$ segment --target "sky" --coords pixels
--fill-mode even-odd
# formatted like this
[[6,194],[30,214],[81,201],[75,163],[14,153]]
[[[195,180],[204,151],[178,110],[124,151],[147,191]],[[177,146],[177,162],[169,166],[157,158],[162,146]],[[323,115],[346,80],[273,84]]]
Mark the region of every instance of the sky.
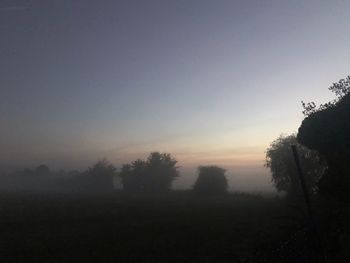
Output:
[[333,98],[328,86],[349,74],[350,48],[350,30],[348,16],[350,1],[286,1],[182,0],[114,1],[69,0],[31,1],[1,0],[0,5],[0,167],[29,166],[45,163],[54,168],[83,169],[104,156],[117,165],[139,158],[144,158],[152,151],[170,152],[178,161],[185,174],[176,184],[179,186],[191,183],[194,166],[210,164],[218,164],[228,169],[236,185],[249,185],[250,189],[268,188],[270,178],[264,165],[265,151],[269,144],[281,134],[296,132],[303,119],[301,101],[327,102]]

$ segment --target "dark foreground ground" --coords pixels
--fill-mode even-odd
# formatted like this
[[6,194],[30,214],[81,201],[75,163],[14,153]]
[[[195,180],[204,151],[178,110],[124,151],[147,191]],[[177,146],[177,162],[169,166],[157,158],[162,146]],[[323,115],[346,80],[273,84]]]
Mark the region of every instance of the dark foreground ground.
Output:
[[[197,196],[180,192],[159,196],[129,196],[121,194],[105,195],[82,195],[76,196],[58,195],[0,194],[0,262],[177,262],[312,262],[302,260],[299,254],[307,253],[309,244],[303,230],[304,215],[301,207],[289,205],[284,199],[267,198],[245,195],[232,195],[212,197]],[[338,259],[332,258],[331,262],[348,262],[347,254],[337,245]],[[338,242],[339,236],[333,228],[334,239]],[[294,237],[298,241],[291,241]]]

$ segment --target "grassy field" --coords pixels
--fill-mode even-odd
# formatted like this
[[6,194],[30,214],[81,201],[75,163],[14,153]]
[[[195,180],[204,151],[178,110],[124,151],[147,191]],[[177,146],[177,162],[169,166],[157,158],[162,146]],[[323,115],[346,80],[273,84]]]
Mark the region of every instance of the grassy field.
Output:
[[1,219],[0,240],[1,262],[242,262],[258,250],[280,239],[294,227],[295,220],[285,219],[289,212],[284,200],[273,198],[263,198],[256,196],[234,194],[213,197],[197,196],[184,192],[174,192],[163,196],[147,195],[130,196],[119,193],[111,195],[86,195],[72,196],[58,195],[0,194]]

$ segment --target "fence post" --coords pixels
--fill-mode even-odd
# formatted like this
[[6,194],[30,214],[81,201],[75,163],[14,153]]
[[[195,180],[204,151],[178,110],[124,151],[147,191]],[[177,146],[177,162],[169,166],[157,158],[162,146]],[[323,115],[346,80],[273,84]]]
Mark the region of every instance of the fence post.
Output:
[[311,200],[307,189],[305,180],[301,166],[299,156],[296,145],[291,145],[292,150],[294,158],[297,168],[299,179],[304,197],[309,218],[311,225],[314,238],[316,245],[320,252],[321,253],[320,258],[320,262],[325,263],[326,263],[326,259],[321,239],[315,222],[314,215],[311,204]]

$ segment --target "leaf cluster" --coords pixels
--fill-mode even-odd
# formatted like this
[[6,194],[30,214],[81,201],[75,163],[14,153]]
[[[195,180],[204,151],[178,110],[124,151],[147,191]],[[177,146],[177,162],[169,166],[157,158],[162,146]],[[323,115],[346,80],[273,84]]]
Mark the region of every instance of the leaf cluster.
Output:
[[350,75],[343,79],[342,79],[337,82],[332,84],[328,89],[336,95],[336,99],[333,100],[329,102],[317,106],[316,103],[312,102],[304,103],[306,102],[302,101],[301,102],[303,108],[302,112],[304,116],[308,116],[317,112],[320,111],[333,107],[346,95],[350,93]]

